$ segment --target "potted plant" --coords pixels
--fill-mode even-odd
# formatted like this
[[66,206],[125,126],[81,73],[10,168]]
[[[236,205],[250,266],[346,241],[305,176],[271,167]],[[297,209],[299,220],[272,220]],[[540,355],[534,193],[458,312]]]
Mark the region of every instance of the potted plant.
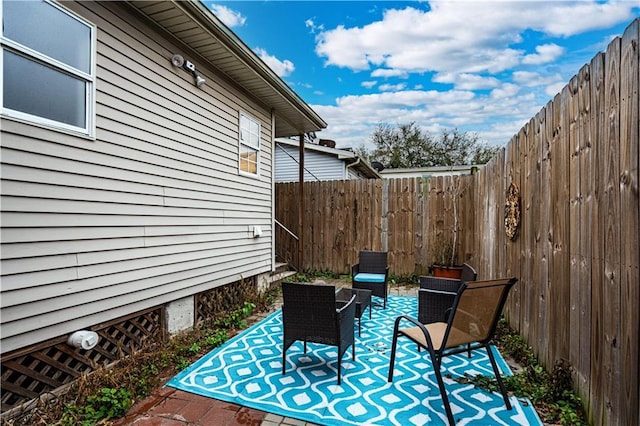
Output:
[[435,237],[432,242],[430,251],[432,264],[430,267],[430,271],[432,275],[439,277],[454,278],[459,279],[462,271],[462,266],[457,263],[457,259],[455,247],[456,241],[456,236],[452,235],[447,236],[441,235]]
[[430,249],[431,260],[432,264],[429,269],[434,276],[460,279],[463,266],[457,263],[457,252],[459,219],[458,214],[458,201],[460,190],[460,183],[461,179],[454,177],[446,193],[451,197],[451,205],[453,222],[448,230],[438,232],[434,231],[432,234]]

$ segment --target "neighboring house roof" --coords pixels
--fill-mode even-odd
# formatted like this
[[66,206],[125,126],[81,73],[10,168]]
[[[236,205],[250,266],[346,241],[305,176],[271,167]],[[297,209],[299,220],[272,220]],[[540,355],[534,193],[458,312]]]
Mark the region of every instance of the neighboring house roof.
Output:
[[[354,170],[359,175],[364,178],[371,179],[377,179],[381,178],[380,174],[365,161],[360,158],[357,154],[349,150],[333,148],[312,143],[304,143],[305,153],[314,153],[326,157],[328,162],[332,159],[336,159],[346,164],[346,167]],[[294,147],[297,151],[299,148],[299,141],[291,139],[278,138],[275,143],[282,146]],[[278,170],[279,165],[276,162],[276,175],[278,175]],[[341,176],[342,179],[349,177],[347,176]],[[297,158],[290,160],[297,162]],[[276,155],[278,151],[276,147]]]
[[169,33],[197,52],[201,57],[237,83],[239,90],[275,111],[275,137],[291,136],[320,130],[327,127],[326,122],[308,105],[245,44],[228,28],[199,0],[179,1],[161,1],[135,0],[128,3],[134,7]]
[[451,175],[464,175],[473,174],[485,165],[458,165],[456,166],[440,166],[411,168],[392,168],[381,170],[380,175],[384,178],[404,178],[425,177]]

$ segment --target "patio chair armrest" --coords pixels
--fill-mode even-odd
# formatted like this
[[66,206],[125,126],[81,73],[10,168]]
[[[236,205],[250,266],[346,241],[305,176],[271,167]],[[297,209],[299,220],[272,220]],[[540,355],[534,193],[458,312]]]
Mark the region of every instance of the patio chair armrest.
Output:
[[336,310],[339,316],[343,315],[343,311],[344,312],[349,309],[350,306],[353,305],[355,311],[355,300],[356,296],[352,295],[351,299],[348,301],[336,301],[336,305],[339,306]]
[[418,320],[409,316],[405,315],[400,315],[402,316],[397,317],[394,324],[394,335],[397,335],[400,324],[403,320],[407,321],[413,324],[413,326],[418,327],[424,335],[428,346],[430,349],[434,349],[433,343],[429,332],[425,326]]
[[446,278],[427,276],[419,276],[419,283],[420,289],[438,290],[449,291],[455,293],[457,292],[461,284],[461,280],[450,278]]
[[353,278],[358,272],[359,274],[359,264],[355,264],[351,266],[351,274]]

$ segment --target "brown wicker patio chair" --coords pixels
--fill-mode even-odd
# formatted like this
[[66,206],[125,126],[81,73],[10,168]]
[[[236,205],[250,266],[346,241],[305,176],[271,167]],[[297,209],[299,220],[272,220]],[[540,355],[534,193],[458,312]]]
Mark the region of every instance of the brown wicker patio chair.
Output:
[[[463,282],[475,281],[477,277],[476,270],[466,262],[462,269],[461,279],[444,278],[431,276],[423,276],[419,277],[418,303],[418,321],[424,324],[436,322],[446,322],[448,312],[450,311],[457,292]],[[433,291],[423,291],[425,290],[435,290]]]
[[383,298],[383,308],[386,308],[388,288],[387,280],[388,282],[389,267],[387,261],[387,252],[363,250],[359,254],[359,262],[351,267],[352,277],[352,288],[371,290],[373,296],[375,296]]
[[[397,339],[401,336],[407,337],[417,344],[419,348],[425,348],[429,353],[448,420],[451,426],[455,423],[442,377],[441,368],[442,357],[482,348],[486,350],[507,409],[511,410],[511,405],[505,389],[490,345],[505,302],[512,286],[517,282],[516,278],[469,282],[463,282],[455,297],[451,313],[447,322],[437,322],[430,324],[423,324],[415,319],[404,315],[397,318],[394,325],[394,331],[388,378],[389,383],[393,380],[393,373],[396,353]],[[411,326],[407,328],[400,328],[401,322],[409,322]]]
[[337,377],[339,385],[341,382],[341,360],[348,347],[352,346],[352,357],[355,361],[354,328],[355,306],[355,295],[348,301],[344,302],[336,301],[336,291],[333,285],[286,282],[282,282],[283,300],[282,312],[283,330],[282,373],[286,373],[286,351],[294,342],[300,340],[304,342],[304,354],[307,350],[307,342],[319,343],[338,347]]

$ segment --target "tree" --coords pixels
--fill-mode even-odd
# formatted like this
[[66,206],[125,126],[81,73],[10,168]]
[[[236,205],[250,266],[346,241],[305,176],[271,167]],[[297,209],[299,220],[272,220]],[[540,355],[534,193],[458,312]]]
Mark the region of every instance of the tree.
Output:
[[362,153],[361,157],[381,162],[385,167],[400,168],[483,164],[489,161],[495,154],[499,148],[481,144],[477,135],[458,131],[458,129],[444,130],[436,139],[428,132],[422,130],[414,121],[408,124],[400,124],[395,128],[385,124],[379,124],[372,134],[371,139],[376,148],[371,154],[366,153],[366,149],[362,145],[358,150]]

